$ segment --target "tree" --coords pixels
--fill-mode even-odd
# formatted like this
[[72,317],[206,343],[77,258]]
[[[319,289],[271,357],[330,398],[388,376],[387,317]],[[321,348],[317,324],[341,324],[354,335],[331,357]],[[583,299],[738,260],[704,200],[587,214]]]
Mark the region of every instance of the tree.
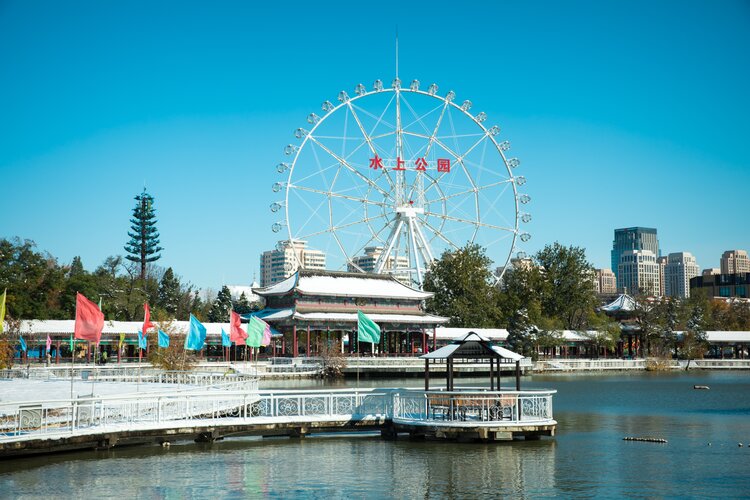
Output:
[[149,335],[149,362],[153,365],[168,371],[188,371],[193,369],[197,362],[197,357],[194,351],[189,351],[184,349],[184,344],[186,335],[178,330],[175,324],[171,321],[167,322],[160,322],[156,325],[158,329],[164,331],[170,338],[169,346],[165,348],[158,347],[158,335]]
[[587,342],[594,352],[594,357],[599,358],[599,352],[602,348],[606,350],[613,350],[617,347],[617,343],[620,339],[621,335],[621,328],[618,322],[612,321],[604,314],[591,311],[587,323],[589,329],[577,332],[582,336],[587,339]]
[[257,303],[251,304],[248,300],[246,295],[243,290],[238,300],[233,304],[233,309],[236,313],[241,314],[246,314],[257,310]]
[[677,334],[675,330],[678,321],[677,314],[677,301],[672,298],[666,298],[662,304],[663,314],[664,315],[663,319],[662,340],[665,346],[669,346],[670,345],[674,347],[675,355],[677,355]]
[[175,275],[172,268],[170,266],[164,273],[160,282],[158,292],[158,299],[155,305],[173,316],[176,314],[180,304],[182,293],[180,280]]
[[450,318],[449,327],[495,327],[499,325],[498,291],[494,285],[494,277],[490,269],[491,261],[480,246],[473,244],[468,245],[455,251],[445,251],[439,260],[434,262],[425,276],[423,287],[425,291],[433,292],[434,296],[426,301],[426,308],[429,312]]
[[230,313],[232,306],[231,294],[228,287],[225,285],[221,289],[211,307],[208,314],[208,322],[224,322],[229,321]]
[[534,361],[538,358],[537,339],[539,331],[538,329],[529,318],[529,312],[527,308],[522,308],[515,313],[511,318],[508,325],[508,333],[507,342],[511,350],[527,357],[531,357]]
[[686,370],[689,368],[690,360],[694,358],[702,358],[708,347],[708,342],[706,332],[704,328],[704,316],[703,309],[699,303],[693,306],[691,312],[690,317],[687,322],[687,327],[683,335],[683,354],[688,358],[688,363],[686,366]]
[[2,238],[0,242],[0,289],[8,288],[7,305],[8,314],[19,319],[61,319],[65,316],[60,306],[60,299],[64,289],[65,273],[51,254],[36,251],[36,245],[33,241],[16,238],[10,240]]
[[164,249],[159,246],[159,234],[156,228],[155,210],[153,206],[153,197],[147,193],[144,187],[143,192],[134,198],[137,202],[131,220],[131,231],[127,234],[131,238],[124,248],[128,254],[125,258],[140,265],[140,280],[146,279],[146,268],[148,263],[155,262],[161,257],[159,252]]
[[584,248],[571,246],[566,247],[556,242],[551,245],[547,245],[534,256],[535,264],[540,268],[541,278],[540,298],[542,315],[551,318],[558,318],[565,329],[581,329],[586,325],[586,321],[596,301],[595,293],[592,285],[593,267],[586,259]]

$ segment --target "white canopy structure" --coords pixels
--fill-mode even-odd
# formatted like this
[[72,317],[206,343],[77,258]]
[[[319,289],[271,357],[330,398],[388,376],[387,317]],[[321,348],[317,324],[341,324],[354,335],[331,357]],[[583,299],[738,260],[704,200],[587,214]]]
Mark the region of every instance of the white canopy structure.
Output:
[[445,361],[447,365],[447,390],[451,392],[454,388],[453,382],[454,378],[454,361],[458,359],[466,361],[489,360],[490,364],[490,388],[494,391],[495,381],[500,389],[500,364],[515,363],[516,379],[516,390],[520,390],[520,361],[524,356],[507,349],[493,345],[489,339],[473,331],[454,339],[452,343],[434,351],[420,356],[425,362],[425,390],[429,390],[430,370],[430,362]]

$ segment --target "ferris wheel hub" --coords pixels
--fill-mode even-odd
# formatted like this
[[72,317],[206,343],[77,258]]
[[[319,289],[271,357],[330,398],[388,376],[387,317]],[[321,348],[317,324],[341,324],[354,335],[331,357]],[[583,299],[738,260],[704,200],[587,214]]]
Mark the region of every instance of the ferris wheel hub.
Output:
[[396,213],[407,217],[414,218],[418,214],[424,214],[424,208],[411,206],[410,204],[406,206],[396,207]]

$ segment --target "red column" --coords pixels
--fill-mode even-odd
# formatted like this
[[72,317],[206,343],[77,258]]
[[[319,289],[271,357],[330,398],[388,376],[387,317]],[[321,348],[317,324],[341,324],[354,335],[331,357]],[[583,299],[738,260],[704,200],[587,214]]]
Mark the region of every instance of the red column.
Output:
[[89,342],[87,342],[87,353],[86,355],[87,365],[90,361],[91,347],[91,343]]
[[306,357],[310,358],[310,349],[311,345],[310,340],[310,327],[308,324],[307,329],[307,344]]
[[57,340],[56,343],[56,364],[59,364],[60,360],[60,340]]
[[433,351],[436,350],[436,327],[433,327],[433,331],[432,348]]
[[285,336],[282,336],[282,355],[285,355],[285,347],[286,343],[285,340]]
[[297,329],[295,324],[293,327],[293,336],[292,351],[292,355],[295,359],[298,355],[298,344]]
[[424,328],[422,328],[422,352],[423,354],[426,353],[427,349],[426,332]]

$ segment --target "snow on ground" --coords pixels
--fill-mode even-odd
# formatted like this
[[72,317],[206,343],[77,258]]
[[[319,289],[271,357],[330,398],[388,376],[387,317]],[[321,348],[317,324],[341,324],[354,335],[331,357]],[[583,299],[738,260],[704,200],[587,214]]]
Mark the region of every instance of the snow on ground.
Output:
[[[71,380],[59,378],[46,380],[24,379],[0,379],[0,409],[7,412],[10,403],[24,403],[34,401],[69,400],[71,396]],[[102,396],[114,396],[141,393],[168,392],[193,388],[199,389],[199,387],[190,385],[144,382],[123,382],[83,381],[79,378],[73,380],[72,389],[73,398],[79,397]]]

